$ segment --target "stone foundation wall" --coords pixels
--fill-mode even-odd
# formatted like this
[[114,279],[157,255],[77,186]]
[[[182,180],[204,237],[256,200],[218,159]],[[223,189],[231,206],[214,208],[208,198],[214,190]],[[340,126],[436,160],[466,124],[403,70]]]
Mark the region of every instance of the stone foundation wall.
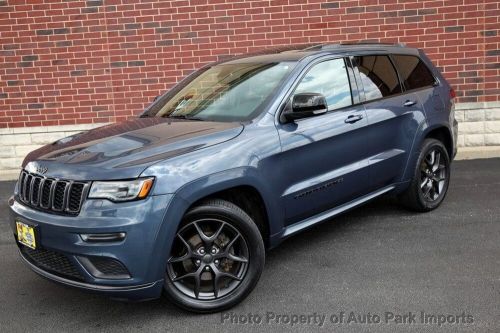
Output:
[[500,102],[484,102],[480,103],[461,103],[456,105],[456,111],[455,116],[459,124],[459,130],[458,145],[461,147],[488,146],[500,146]]
[[16,172],[18,171],[25,156],[30,152],[42,146],[53,142],[60,139],[82,131],[106,125],[101,123],[99,124],[88,124],[70,125],[50,126],[30,127],[8,128],[0,128],[0,175]]

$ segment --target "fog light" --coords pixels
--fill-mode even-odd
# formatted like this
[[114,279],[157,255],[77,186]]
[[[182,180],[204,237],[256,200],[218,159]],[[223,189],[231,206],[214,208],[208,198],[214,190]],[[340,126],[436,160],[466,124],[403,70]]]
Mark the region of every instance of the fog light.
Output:
[[98,257],[100,256],[87,257],[79,256],[77,257],[80,262],[87,270],[90,274],[97,278],[108,279],[128,279],[131,277],[126,267],[119,261],[113,258],[105,257]]

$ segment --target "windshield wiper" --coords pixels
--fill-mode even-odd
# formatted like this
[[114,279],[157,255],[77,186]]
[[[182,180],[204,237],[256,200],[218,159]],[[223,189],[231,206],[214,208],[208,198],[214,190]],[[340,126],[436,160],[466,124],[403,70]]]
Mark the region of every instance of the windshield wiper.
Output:
[[179,119],[192,120],[199,121],[203,121],[206,120],[201,118],[195,117],[193,117],[185,115],[170,115],[165,118]]

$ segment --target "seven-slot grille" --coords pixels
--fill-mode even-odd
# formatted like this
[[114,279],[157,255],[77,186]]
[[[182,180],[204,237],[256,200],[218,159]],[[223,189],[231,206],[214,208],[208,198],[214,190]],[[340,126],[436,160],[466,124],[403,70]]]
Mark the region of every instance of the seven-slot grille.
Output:
[[30,173],[23,170],[20,175],[19,182],[19,197],[22,202],[30,206],[35,208],[57,213],[75,215],[79,212],[88,187],[88,183],[48,178]]

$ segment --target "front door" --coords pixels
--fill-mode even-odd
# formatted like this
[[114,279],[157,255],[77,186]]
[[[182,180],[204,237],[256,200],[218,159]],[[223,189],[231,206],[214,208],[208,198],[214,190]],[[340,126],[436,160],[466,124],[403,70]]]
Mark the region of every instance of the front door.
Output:
[[278,158],[279,173],[282,180],[280,189],[285,209],[286,219],[285,224],[289,225],[349,201],[366,192],[368,181],[367,143],[364,134],[367,123],[364,107],[360,105],[354,105],[351,85],[355,86],[355,82],[349,79],[349,69],[344,58],[323,60],[312,65],[299,82],[290,98],[296,93],[322,93],[325,97],[329,108],[326,114],[285,123],[279,123],[277,127],[283,151]]

